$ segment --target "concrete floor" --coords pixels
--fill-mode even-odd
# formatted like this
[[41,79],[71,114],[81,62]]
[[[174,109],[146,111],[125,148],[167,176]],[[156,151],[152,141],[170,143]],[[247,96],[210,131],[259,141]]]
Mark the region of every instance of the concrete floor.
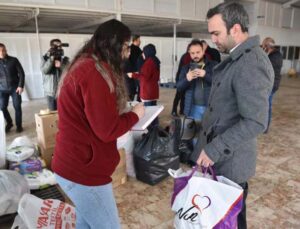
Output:
[[[251,179],[249,183],[249,195],[247,200],[248,216],[247,214],[249,228],[300,228],[300,104],[300,78],[291,78],[283,77],[282,83],[278,92],[274,98],[273,119],[269,134],[260,136],[258,142],[258,159],[256,176]],[[173,185],[173,180],[169,178],[154,186],[150,186],[142,183],[130,177],[129,181],[115,190],[115,194],[121,219],[122,228],[129,229],[139,229],[154,228],[158,229],[173,228],[172,226],[174,215],[170,208],[170,201]],[[23,103],[23,108],[24,132],[21,134],[29,136],[36,143],[36,138],[34,114],[40,110],[46,108],[46,100],[34,100],[32,101]],[[165,126],[169,124],[171,118],[170,113],[175,91],[174,89],[161,88],[160,93],[161,93],[160,102],[165,108],[160,117],[161,125]],[[7,136],[8,143],[18,136],[13,129]]]

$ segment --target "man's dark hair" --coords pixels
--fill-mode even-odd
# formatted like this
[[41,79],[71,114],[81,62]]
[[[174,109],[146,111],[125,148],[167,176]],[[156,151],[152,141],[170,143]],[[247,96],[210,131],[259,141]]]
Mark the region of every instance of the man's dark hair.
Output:
[[203,45],[201,41],[198,39],[194,39],[189,43],[188,48],[188,49],[192,46],[196,45],[200,45],[203,50]]
[[2,43],[0,43],[0,47],[5,48],[6,48],[4,44]]
[[136,34],[132,36],[132,42],[133,42],[140,38],[140,37],[141,36]]
[[225,23],[227,29],[227,33],[229,33],[229,31],[235,24],[239,24],[241,27],[242,32],[248,32],[249,20],[248,14],[242,5],[234,2],[229,2],[231,3],[222,3],[210,9],[207,13],[207,19],[209,19],[218,14],[219,14],[223,17],[222,18]]
[[61,44],[61,40],[59,39],[52,39],[50,42],[50,46],[53,46],[55,42],[60,42]]

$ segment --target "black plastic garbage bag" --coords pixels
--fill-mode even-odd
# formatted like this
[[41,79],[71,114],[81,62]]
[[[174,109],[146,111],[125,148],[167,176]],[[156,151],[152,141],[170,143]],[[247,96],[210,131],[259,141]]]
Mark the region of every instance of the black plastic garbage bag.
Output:
[[168,168],[179,169],[179,156],[174,152],[169,133],[168,133],[159,127],[154,127],[137,143],[134,152],[134,162],[136,173],[136,178],[141,181],[146,183],[152,185],[156,184],[168,176]]

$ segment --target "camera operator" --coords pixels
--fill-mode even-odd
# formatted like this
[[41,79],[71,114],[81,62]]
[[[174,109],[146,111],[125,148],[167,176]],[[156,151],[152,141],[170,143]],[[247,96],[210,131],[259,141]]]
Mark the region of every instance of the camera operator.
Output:
[[43,56],[42,60],[42,64],[41,68],[43,73],[43,79],[44,93],[47,97],[48,106],[49,110],[57,110],[57,107],[56,94],[58,86],[62,73],[65,68],[69,63],[69,58],[65,56],[64,55],[64,51],[61,47],[68,47],[69,45],[65,43],[62,43],[61,40],[57,39],[52,39],[50,42],[50,48],[47,53]]

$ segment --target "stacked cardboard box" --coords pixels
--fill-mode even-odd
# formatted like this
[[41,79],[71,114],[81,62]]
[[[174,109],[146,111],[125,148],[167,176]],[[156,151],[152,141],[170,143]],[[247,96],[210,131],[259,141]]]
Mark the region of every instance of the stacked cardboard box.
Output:
[[49,114],[42,115],[40,114],[35,114],[36,127],[38,144],[39,146],[42,158],[46,161],[47,168],[51,168],[51,164],[52,156],[54,151],[55,143],[55,137],[58,130],[58,113],[56,112],[52,112]]
[[127,179],[126,166],[126,154],[124,149],[119,149],[120,159],[120,161],[115,171],[112,175],[112,184],[114,188],[115,188],[125,183],[126,183]]

